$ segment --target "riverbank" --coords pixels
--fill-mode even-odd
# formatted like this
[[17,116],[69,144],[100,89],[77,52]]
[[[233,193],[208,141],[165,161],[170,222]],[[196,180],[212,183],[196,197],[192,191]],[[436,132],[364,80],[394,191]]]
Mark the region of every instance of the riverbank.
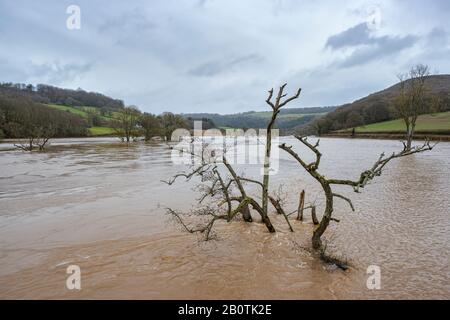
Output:
[[[353,135],[352,132],[333,132],[335,133],[324,134],[321,136],[331,138],[347,138],[373,139],[394,140],[405,140],[406,138],[405,133],[395,132],[375,132],[365,133],[357,132]],[[450,132],[435,133],[427,132],[420,132],[414,135],[414,140],[420,140],[443,141],[450,141]]]

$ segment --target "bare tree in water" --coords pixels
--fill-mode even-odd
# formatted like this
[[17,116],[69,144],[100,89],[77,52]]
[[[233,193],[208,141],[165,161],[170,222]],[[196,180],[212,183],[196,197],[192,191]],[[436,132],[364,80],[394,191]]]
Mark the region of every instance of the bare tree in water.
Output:
[[[276,119],[282,107],[299,97],[301,90],[297,90],[296,94],[288,98],[284,91],[287,84],[283,84],[279,89],[273,102],[273,89],[270,90],[266,102],[272,109],[272,115],[268,124],[266,136],[263,181],[247,178],[241,174],[237,173],[227,158],[227,149],[219,156],[210,149],[208,145],[203,144],[200,154],[191,153],[200,160],[200,164],[192,167],[190,171],[177,174],[170,180],[165,182],[170,185],[174,183],[179,176],[189,180],[194,177],[200,178],[202,194],[199,200],[200,204],[207,198],[212,199],[211,204],[189,212],[186,214],[198,216],[203,218],[208,217],[207,221],[200,225],[192,227],[185,223],[182,217],[183,213],[169,208],[168,212],[174,216],[186,230],[192,233],[197,232],[205,234],[205,238],[209,239],[213,225],[218,220],[223,220],[230,222],[240,214],[245,222],[253,222],[250,208],[257,212],[269,232],[274,233],[275,229],[268,215],[268,206],[269,198],[278,213],[282,213],[286,216],[279,200],[269,196],[269,182],[270,160],[272,144],[272,130]],[[249,194],[245,185],[250,183],[260,187],[262,192],[261,202]],[[226,209],[222,209],[225,204]]]
[[139,135],[139,131],[137,127],[138,122],[140,115],[140,111],[136,108],[138,107],[130,106],[129,107],[125,107],[118,111],[113,122],[113,127],[119,137],[123,141],[129,142],[134,139]]
[[428,112],[428,106],[425,100],[427,92],[426,80],[430,73],[428,66],[420,64],[410,69],[409,74],[401,74],[398,76],[400,83],[399,93],[394,100],[393,105],[395,111],[404,121],[406,128],[406,147],[411,148],[416,126],[416,122],[419,115]]
[[280,145],[280,148],[290,154],[316,181],[320,183],[325,195],[325,209],[322,218],[313,231],[312,242],[313,249],[323,249],[321,238],[331,221],[339,222],[340,221],[332,217],[334,206],[334,199],[338,198],[347,202],[354,212],[354,207],[350,199],[333,191],[332,187],[335,185],[344,185],[352,187],[355,192],[360,192],[360,189],[365,187],[370,181],[376,177],[381,175],[383,169],[391,160],[430,150],[436,145],[432,145],[427,141],[422,145],[412,147],[408,147],[404,142],[404,148],[399,152],[395,152],[388,156],[382,153],[372,167],[362,172],[357,180],[334,179],[326,177],[318,171],[322,155],[318,148],[320,140],[313,144],[307,141],[307,137],[296,136],[297,139],[314,153],[316,158],[312,163],[307,163],[289,146],[285,144]]
[[[201,160],[199,165],[192,166],[191,170],[177,174],[165,183],[172,185],[180,176],[189,181],[194,177],[200,179],[199,189],[202,193],[198,201],[200,205],[209,197],[210,203],[185,213],[171,209],[167,209],[187,231],[194,233],[198,232],[205,235],[205,239],[209,239],[215,222],[219,220],[231,221],[241,215],[244,221],[251,222],[253,221],[250,209],[257,212],[270,233],[274,233],[275,229],[268,215],[268,203],[270,202],[278,214],[283,215],[291,231],[295,231],[288,217],[296,212],[298,220],[303,221],[304,210],[311,209],[311,215],[314,226],[312,237],[312,247],[320,253],[321,258],[328,262],[333,262],[345,270],[346,265],[340,265],[338,260],[328,257],[325,253],[325,246],[321,238],[327,229],[331,221],[338,222],[340,221],[332,216],[334,209],[334,199],[337,198],[347,202],[354,212],[352,200],[332,190],[335,185],[345,185],[353,188],[354,192],[359,192],[374,178],[381,175],[384,168],[391,160],[431,150],[435,147],[427,141],[421,145],[408,147],[407,143],[403,143],[403,149],[388,156],[382,153],[370,168],[362,172],[356,180],[326,178],[319,170],[322,154],[319,150],[319,140],[311,144],[306,137],[296,136],[299,141],[315,154],[315,160],[308,164],[291,146],[284,143],[278,146],[293,157],[321,186],[325,195],[325,208],[322,216],[318,220],[315,203],[305,207],[305,190],[300,193],[298,208],[292,212],[286,213],[283,207],[283,197],[269,195],[269,175],[272,140],[269,133],[282,107],[300,95],[300,89],[293,96],[282,101],[286,96],[283,85],[279,89],[276,99],[272,102],[273,90],[269,90],[269,95],[266,101],[272,108],[272,116],[267,129],[267,135],[265,143],[264,174],[262,181],[248,178],[241,174],[239,175],[228,161],[226,149],[220,156],[212,151],[206,143],[202,142],[201,154],[191,153]],[[262,189],[261,201],[250,195],[246,187],[248,183]],[[194,227],[187,223],[184,218],[190,215],[201,218],[202,222]]]
[[18,120],[12,128],[12,130],[17,136],[24,137],[18,143],[14,144],[15,147],[24,151],[32,151],[36,149],[40,151],[44,151],[50,139],[54,136],[56,131],[52,119],[48,113],[35,108],[31,108],[26,112],[17,114]]

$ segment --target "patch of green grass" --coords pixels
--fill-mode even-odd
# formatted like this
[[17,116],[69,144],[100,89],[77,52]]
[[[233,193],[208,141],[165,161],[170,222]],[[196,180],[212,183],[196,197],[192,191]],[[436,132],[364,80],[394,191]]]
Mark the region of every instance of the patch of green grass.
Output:
[[110,116],[104,116],[100,114],[100,109],[95,107],[87,106],[79,106],[73,107],[61,105],[53,104],[47,104],[48,107],[59,110],[73,113],[74,114],[78,115],[86,119],[89,117],[89,114],[95,114],[99,116],[102,120],[108,123],[109,122],[113,120],[114,120],[114,116],[117,115],[117,112],[113,112]]
[[113,128],[107,127],[92,127],[88,129],[91,136],[98,136],[107,135],[111,135],[115,134],[115,130]]
[[59,110],[64,111],[70,112],[78,115],[84,118],[88,118],[88,114],[86,112],[74,107],[60,105],[52,104],[47,104],[48,107]]
[[[427,114],[419,116],[417,120],[416,127],[416,132],[425,131],[439,131],[450,130],[450,112],[443,112],[441,113]],[[366,133],[377,132],[393,132],[397,131],[402,132],[406,130],[405,122],[401,119],[394,120],[370,124],[356,128],[356,132]],[[341,131],[348,131],[352,129],[346,129]]]

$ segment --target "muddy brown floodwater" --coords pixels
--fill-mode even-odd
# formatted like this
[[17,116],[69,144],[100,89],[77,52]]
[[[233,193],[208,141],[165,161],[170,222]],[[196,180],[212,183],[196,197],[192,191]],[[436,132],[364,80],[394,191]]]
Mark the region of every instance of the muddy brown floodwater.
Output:
[[[392,161],[383,174],[359,194],[343,187],[339,192],[353,199],[357,212],[350,211],[346,203],[337,200],[335,215],[342,222],[333,224],[326,233],[330,252],[348,259],[352,267],[345,272],[323,263],[304,249],[309,243],[312,227],[309,216],[304,223],[292,221],[296,233],[288,232],[284,220],[272,214],[277,234],[269,234],[261,224],[237,222],[219,224],[215,230],[219,239],[205,243],[194,235],[185,233],[165,214],[165,208],[188,209],[195,204],[194,181],[176,183],[170,187],[160,182],[184,168],[171,162],[170,151],[165,145],[137,143],[127,146],[110,139],[54,139],[52,148],[47,153],[27,153],[15,151],[0,151],[0,298],[30,298],[59,299],[83,298],[192,299],[358,299],[363,298],[450,299],[450,172],[450,143],[441,143],[431,152]],[[329,139],[321,141],[323,174],[340,178],[356,178],[361,170],[371,165],[382,151],[391,152],[401,147],[398,141]],[[299,192],[306,188],[307,202],[316,201],[320,212],[323,203],[319,186],[287,155],[281,153],[280,170],[272,179],[272,189],[282,185],[289,195],[287,203],[289,210],[295,210]],[[81,267],[81,290],[66,290],[66,267],[73,264]],[[381,270],[381,290],[369,290],[366,286],[368,265],[378,265]],[[259,167],[241,166],[248,176],[259,178]],[[282,138],[305,156],[309,153],[292,138]]]

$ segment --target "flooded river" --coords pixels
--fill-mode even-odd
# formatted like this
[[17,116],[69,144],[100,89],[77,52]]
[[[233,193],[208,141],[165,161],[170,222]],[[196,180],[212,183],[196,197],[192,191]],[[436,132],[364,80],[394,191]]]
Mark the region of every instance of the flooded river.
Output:
[[[334,216],[341,222],[332,224],[325,234],[330,252],[348,260],[351,268],[345,272],[323,263],[305,249],[309,246],[312,227],[310,216],[302,223],[292,220],[295,233],[290,233],[283,219],[273,213],[273,222],[278,232],[270,235],[260,223],[247,224],[241,221],[218,224],[216,228],[217,240],[205,242],[195,235],[185,233],[166,213],[166,208],[189,209],[196,204],[195,182],[180,181],[171,186],[161,183],[184,168],[171,162],[171,151],[165,144],[149,143],[122,144],[113,139],[71,139],[55,140],[47,153],[27,153],[8,150],[8,144],[0,147],[0,196],[0,298],[30,298],[69,299],[73,298],[202,299],[341,299],[383,298],[387,299],[450,298],[450,143],[441,143],[433,151],[391,161],[383,174],[357,195],[349,188],[335,188],[339,193],[352,198],[356,211],[352,212],[346,203],[337,199]],[[321,170],[327,177],[356,179],[361,171],[371,166],[382,151],[393,152],[402,146],[398,141],[334,139],[322,139],[320,148],[323,154]],[[288,196],[286,206],[291,211],[296,209],[299,191],[306,189],[306,202],[315,202],[320,214],[323,202],[320,186],[289,157],[280,152],[279,172],[271,178],[273,191],[281,185]],[[81,268],[81,290],[66,289],[67,266],[76,264]],[[366,285],[369,265],[379,266],[381,271],[381,290],[369,290]],[[281,138],[307,158],[313,157],[292,138]],[[242,166],[247,176],[260,179],[258,167]]]

